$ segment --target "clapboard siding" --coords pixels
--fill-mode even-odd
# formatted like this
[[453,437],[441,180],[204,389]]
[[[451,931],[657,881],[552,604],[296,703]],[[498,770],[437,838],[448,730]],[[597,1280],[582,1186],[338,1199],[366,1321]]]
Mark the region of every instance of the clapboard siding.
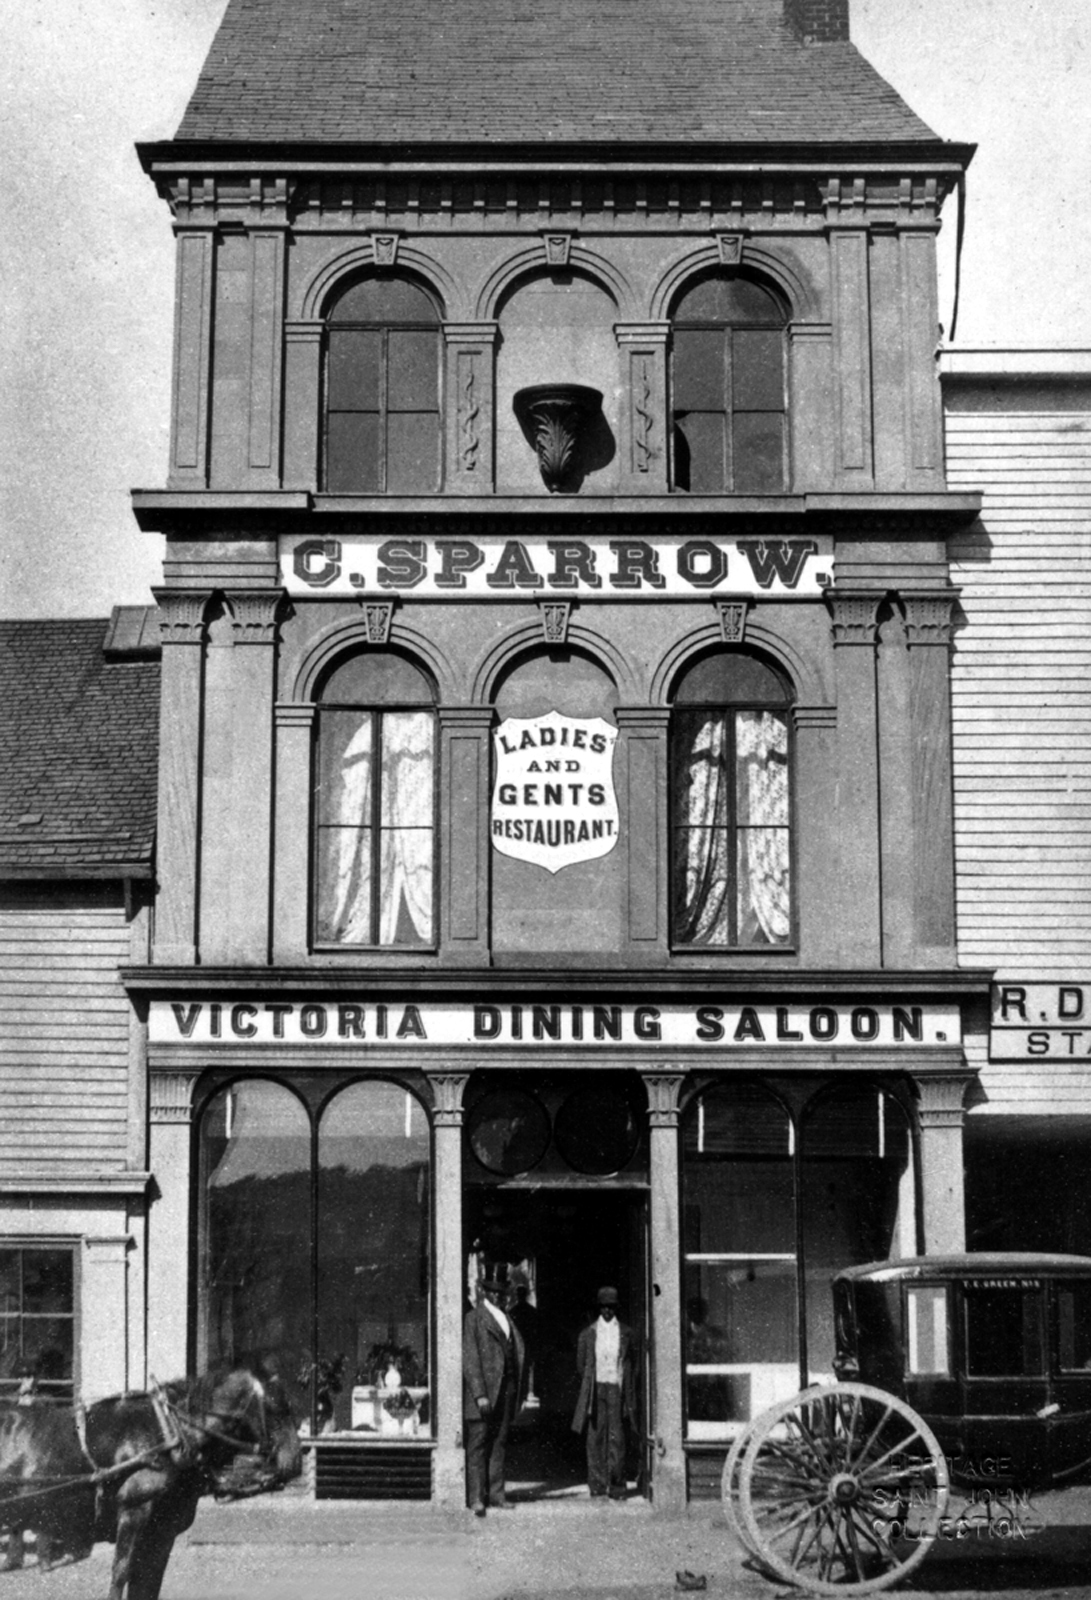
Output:
[[118,979],[118,967],[129,958],[129,931],[122,908],[104,904],[83,909],[9,906],[0,911],[0,1178],[28,1171],[62,1173],[80,1168],[117,1169],[126,1163],[129,1095],[130,1008]]
[[[1091,977],[1091,389],[1078,385],[978,387],[961,383],[947,387],[946,435],[948,487],[983,491],[981,521],[951,542],[952,580],[962,591],[952,667],[952,697],[959,951],[962,964],[996,967],[998,981]],[[989,1111],[1091,1113],[1091,1062],[989,1063],[984,1034],[967,1040],[967,1058],[981,1073]]]

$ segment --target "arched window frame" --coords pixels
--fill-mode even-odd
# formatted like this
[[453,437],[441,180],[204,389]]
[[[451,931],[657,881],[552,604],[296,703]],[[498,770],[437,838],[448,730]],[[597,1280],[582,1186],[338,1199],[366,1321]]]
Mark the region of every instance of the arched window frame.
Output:
[[[672,313],[671,396],[674,489],[697,494],[785,493],[790,485],[787,334],[789,312],[778,293],[756,278],[720,271],[689,280],[678,293]],[[770,308],[767,316],[719,318],[685,315],[685,302],[696,291],[713,282],[749,284],[763,293]],[[763,425],[749,419],[778,417],[779,449],[764,462],[754,447]],[[778,372],[767,374],[754,349],[747,360],[746,344],[754,345],[751,335],[778,351]],[[685,419],[718,419],[720,434],[719,450],[715,445],[716,422],[683,426]],[[770,435],[773,426],[766,421],[764,431]]]
[[[343,285],[325,312],[323,375],[322,482],[325,492],[336,494],[431,494],[442,489],[444,471],[442,306],[430,288],[408,274],[369,274]],[[431,309],[431,317],[338,317],[339,306],[355,289],[401,283],[415,291]],[[435,470],[431,474],[408,471],[391,450],[391,417],[428,416],[434,419]],[[358,382],[355,388],[356,405],[342,404],[353,397],[351,379],[339,377],[335,344],[341,337],[356,335],[373,340],[374,392]],[[334,435],[348,434],[349,424],[334,426],[334,418],[375,417],[375,459],[373,475],[352,470],[355,460],[349,443]],[[428,377],[429,362],[420,362],[416,371],[398,360],[397,342],[430,337],[434,367],[434,403],[418,406],[397,403],[409,399],[423,400],[418,384]],[[410,381],[418,387],[411,393],[402,392]],[[356,431],[362,435],[369,431],[358,422]]]
[[[673,950],[710,950],[723,953],[741,950],[791,950],[796,941],[795,786],[795,754],[792,710],[793,694],[782,673],[753,652],[724,650],[688,663],[679,674],[673,689],[669,749],[670,793],[669,820],[670,837],[669,868],[670,943]],[[786,785],[783,821],[771,826],[784,835],[785,894],[787,903],[782,934],[744,938],[740,929],[740,848],[742,835],[757,832],[758,824],[739,822],[740,717],[764,714],[776,716],[784,728],[783,745]],[[724,822],[703,825],[682,814],[685,751],[694,747],[684,732],[688,721],[703,715],[713,744],[719,743],[718,761],[724,804]],[[689,872],[682,866],[682,832],[700,828],[725,835],[727,879],[722,911],[698,938],[703,911],[685,897]],[[784,698],[754,696],[720,700],[685,699],[685,681],[691,670],[710,660],[732,661],[754,662],[779,681]]]
[[[375,664],[380,653],[366,649],[347,652],[333,664],[316,696],[312,772],[312,880],[311,942],[315,950],[374,949],[428,953],[437,947],[438,819],[438,759],[439,737],[436,687],[431,676],[419,663],[396,651],[382,651],[381,659],[404,663],[428,689],[415,698],[324,699],[339,670],[359,660],[366,675],[368,661]],[[408,939],[396,937],[405,920],[399,910],[391,927],[385,895],[397,887],[404,891],[399,868],[406,865],[395,847],[395,860],[387,861],[383,840],[400,829],[384,817],[388,793],[386,778],[392,767],[391,731],[394,717],[419,717],[427,714],[430,720],[429,789],[426,810],[427,822],[412,825],[412,831],[429,833],[427,889],[407,905],[407,913],[420,937]],[[355,741],[368,728],[364,744],[371,769],[362,803],[366,821],[334,823],[325,809],[323,782],[327,747],[336,719],[355,718]],[[365,918],[361,896],[355,896],[351,910],[344,906],[337,921],[350,923],[341,935],[330,931],[325,916],[329,883],[323,835],[334,830],[369,836],[358,840],[361,855],[366,850],[367,909]],[[341,850],[342,868],[356,874],[361,868],[360,860],[349,860]],[[366,936],[359,936],[360,923],[366,920]],[[426,928],[417,926],[417,918],[426,916]],[[414,755],[403,747],[400,755]],[[397,803],[397,778],[393,784]]]

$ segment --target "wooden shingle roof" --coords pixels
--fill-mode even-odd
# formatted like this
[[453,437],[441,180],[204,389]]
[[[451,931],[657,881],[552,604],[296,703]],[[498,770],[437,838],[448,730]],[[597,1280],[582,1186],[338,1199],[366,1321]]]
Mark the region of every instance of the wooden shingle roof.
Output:
[[[145,639],[118,650],[118,613],[112,619],[0,622],[0,878],[139,877],[151,872],[156,810],[160,662],[158,646]],[[139,633],[128,617],[121,626],[122,635]]]
[[805,45],[785,22],[783,0],[431,0],[397,6],[383,0],[231,0],[176,137],[181,141],[313,144],[751,144],[935,142],[936,137],[848,41]]

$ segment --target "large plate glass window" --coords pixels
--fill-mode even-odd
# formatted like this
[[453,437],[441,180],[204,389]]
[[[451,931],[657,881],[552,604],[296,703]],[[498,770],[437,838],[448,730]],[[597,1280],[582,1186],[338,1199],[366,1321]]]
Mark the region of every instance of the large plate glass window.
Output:
[[433,687],[423,672],[393,652],[369,651],[351,657],[334,670],[319,694],[315,805],[316,827],[315,942],[320,945],[429,946],[434,940],[436,718]]
[[747,947],[788,944],[792,934],[791,865],[791,790],[789,693],[778,672],[758,659],[740,652],[725,651],[703,658],[685,671],[675,687],[670,762],[672,795],[671,922],[675,946]]

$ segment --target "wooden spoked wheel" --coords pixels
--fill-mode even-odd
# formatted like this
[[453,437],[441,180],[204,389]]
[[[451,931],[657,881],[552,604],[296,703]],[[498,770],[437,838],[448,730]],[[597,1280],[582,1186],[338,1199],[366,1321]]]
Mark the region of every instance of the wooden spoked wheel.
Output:
[[736,1437],[728,1453],[722,1477],[721,1490],[725,1519],[730,1530],[736,1539],[752,1557],[758,1557],[758,1552],[751,1541],[740,1512],[740,1485],[742,1464],[755,1436],[755,1431],[766,1413],[762,1413],[756,1418],[747,1423]]
[[[734,1510],[744,1545],[772,1575],[817,1594],[869,1593],[892,1586],[921,1563],[935,1539],[948,1502],[949,1483],[945,1458],[931,1430],[908,1406],[892,1395],[862,1384],[844,1383],[809,1390],[764,1412],[746,1431],[735,1467]],[[731,1487],[725,1466],[725,1488]]]

